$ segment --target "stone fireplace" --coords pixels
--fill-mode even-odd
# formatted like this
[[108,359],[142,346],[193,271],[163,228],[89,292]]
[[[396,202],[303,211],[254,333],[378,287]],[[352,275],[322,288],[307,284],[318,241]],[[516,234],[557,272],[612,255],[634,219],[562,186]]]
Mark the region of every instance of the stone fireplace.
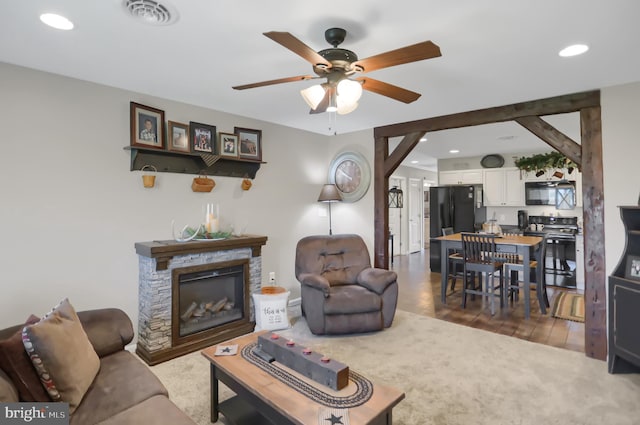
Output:
[[217,241],[192,241],[188,242],[164,241],[142,242],[134,244],[139,260],[139,308],[137,354],[146,362],[151,365],[254,331],[255,323],[250,294],[261,288],[261,248],[266,242],[267,238],[263,236],[243,236]]

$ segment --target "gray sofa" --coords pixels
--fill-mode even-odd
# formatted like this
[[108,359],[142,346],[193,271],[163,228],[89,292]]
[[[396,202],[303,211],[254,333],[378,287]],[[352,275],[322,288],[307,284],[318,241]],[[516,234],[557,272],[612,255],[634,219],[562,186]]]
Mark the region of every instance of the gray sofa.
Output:
[[353,234],[308,236],[299,241],[296,248],[295,275],[301,285],[301,295],[302,311],[313,334],[344,334],[376,331],[391,326],[395,314],[398,292],[397,275],[393,271],[371,267],[369,252],[361,237]]
[[[70,425],[90,425],[95,424],[106,425],[153,424],[192,425],[196,424],[169,400],[167,390],[145,364],[124,348],[132,339],[134,334],[131,321],[123,311],[116,309],[102,309],[78,312],[78,316],[84,329],[100,360],[100,370],[82,400],[76,411],[71,415]],[[0,402],[14,402],[21,401],[17,387],[25,382],[14,382],[9,376],[10,372],[0,369]],[[5,340],[21,330],[24,325],[17,325],[0,331],[0,341]]]

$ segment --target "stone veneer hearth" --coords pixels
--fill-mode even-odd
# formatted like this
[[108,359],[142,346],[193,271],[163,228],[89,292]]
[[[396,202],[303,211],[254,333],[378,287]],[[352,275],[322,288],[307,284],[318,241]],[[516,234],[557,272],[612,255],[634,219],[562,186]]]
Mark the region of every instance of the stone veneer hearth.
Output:
[[150,365],[155,364],[252,331],[255,326],[254,309],[249,307],[250,315],[232,326],[225,326],[224,330],[216,334],[211,333],[178,346],[172,346],[172,273],[173,269],[209,264],[213,264],[245,259],[249,259],[249,287],[246,299],[251,303],[249,294],[261,289],[261,247],[266,244],[267,237],[249,235],[216,241],[194,241],[188,242],[164,241],[142,242],[134,244],[139,258],[139,308],[137,354]]

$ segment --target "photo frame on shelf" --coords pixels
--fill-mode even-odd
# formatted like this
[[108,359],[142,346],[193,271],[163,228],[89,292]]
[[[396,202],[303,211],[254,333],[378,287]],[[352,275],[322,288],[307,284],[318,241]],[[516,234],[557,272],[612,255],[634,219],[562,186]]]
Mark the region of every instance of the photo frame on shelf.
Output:
[[261,141],[262,131],[258,130],[236,127],[235,126],[234,132],[238,137],[238,157],[242,159],[260,161],[262,160],[262,143]]
[[188,153],[191,152],[189,141],[189,125],[172,121],[168,121],[168,131],[167,148],[169,151],[180,152],[184,152]]
[[629,279],[634,280],[640,281],[640,256],[628,255],[626,259],[626,265],[625,278]]
[[164,111],[134,102],[130,102],[130,146],[141,147],[164,150]]
[[219,151],[221,156],[225,157],[234,158],[238,158],[238,135],[229,133],[219,132]]
[[192,152],[217,154],[216,143],[216,126],[194,122],[189,122],[190,138],[190,146]]

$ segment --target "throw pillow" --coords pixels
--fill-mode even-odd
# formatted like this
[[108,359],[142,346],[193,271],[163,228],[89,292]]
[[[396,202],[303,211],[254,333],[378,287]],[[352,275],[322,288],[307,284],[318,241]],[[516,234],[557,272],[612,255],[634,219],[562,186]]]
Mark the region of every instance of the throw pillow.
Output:
[[100,367],[100,361],[85,332],[74,309],[66,298],[39,322],[25,327],[22,333],[23,344],[32,362],[40,377],[42,384],[53,401],[69,402],[70,415],[75,411],[98,372]]
[[[22,333],[21,330],[5,340],[0,341],[0,367],[10,378],[18,390],[20,401],[27,402],[50,402],[51,400],[41,383],[38,374],[33,366],[29,356],[25,350],[22,340]],[[34,324],[40,320],[37,316],[31,315],[27,320],[25,325]]]

